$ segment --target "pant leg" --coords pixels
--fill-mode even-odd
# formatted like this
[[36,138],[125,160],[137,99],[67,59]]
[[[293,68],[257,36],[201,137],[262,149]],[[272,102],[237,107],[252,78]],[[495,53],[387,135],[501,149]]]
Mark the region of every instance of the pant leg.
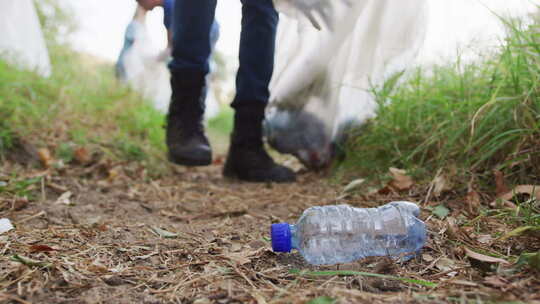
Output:
[[239,59],[240,63],[236,81],[236,97],[231,107],[237,109],[254,102],[262,105],[266,105],[270,96],[268,86],[273,73],[276,33],[279,17],[272,0],[241,0],[243,5],[242,10],[242,28]]
[[210,35],[215,16],[215,11],[218,0],[176,0],[174,8],[173,25],[173,59],[169,65],[171,72],[198,72],[209,73],[209,65],[208,61],[211,53],[211,46]]

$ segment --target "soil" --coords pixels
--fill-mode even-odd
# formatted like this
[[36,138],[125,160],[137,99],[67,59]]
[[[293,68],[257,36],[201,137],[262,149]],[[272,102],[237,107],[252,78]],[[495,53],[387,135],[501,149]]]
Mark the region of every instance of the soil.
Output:
[[[319,298],[317,303],[362,303],[433,303],[491,301],[522,301],[528,303],[540,300],[540,280],[537,272],[512,265],[475,260],[468,257],[463,248],[483,248],[485,252],[509,253],[519,246],[512,242],[496,243],[487,236],[480,240],[474,233],[433,216],[429,208],[444,200],[450,207],[456,220],[460,211],[467,209],[457,195],[424,201],[428,188],[419,186],[403,192],[382,191],[369,195],[354,193],[347,197],[340,197],[344,186],[328,180],[323,174],[301,172],[297,183],[288,185],[272,184],[254,184],[222,179],[221,173],[221,157],[211,167],[196,169],[174,168],[159,178],[151,178],[152,173],[137,163],[117,163],[101,161],[85,165],[70,164],[63,167],[45,169],[39,165],[29,165],[7,160],[0,164],[0,181],[12,181],[15,172],[18,179],[40,178],[25,195],[0,192],[0,218],[9,218],[16,228],[0,236],[0,303],[303,303]],[[429,240],[421,255],[407,263],[399,264],[387,258],[368,258],[352,264],[327,267],[314,267],[305,263],[298,253],[278,254],[272,252],[268,229],[273,222],[294,221],[309,206],[344,203],[360,207],[370,207],[402,199],[419,202],[423,208],[421,216],[429,226]],[[355,275],[333,276],[316,276],[294,273],[294,270],[352,270],[390,275],[395,277],[424,280],[439,284],[435,288],[392,279]],[[479,230],[505,228],[500,222],[487,222]],[[538,239],[528,240],[522,249],[539,249]]]

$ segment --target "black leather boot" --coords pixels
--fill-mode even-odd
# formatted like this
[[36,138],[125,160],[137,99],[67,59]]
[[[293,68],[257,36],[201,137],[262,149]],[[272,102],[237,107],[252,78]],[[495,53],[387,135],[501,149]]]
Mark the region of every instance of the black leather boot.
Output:
[[204,73],[188,73],[182,74],[176,73],[172,73],[171,78],[172,96],[167,117],[166,138],[169,160],[175,164],[187,166],[205,166],[211,164],[212,159],[211,150],[208,140],[204,133],[204,123],[203,125],[205,106],[205,94],[206,86]]
[[266,182],[287,183],[296,181],[295,173],[286,167],[276,164],[264,149],[262,134],[263,134],[264,106],[260,105],[237,110],[235,114],[234,130],[232,135],[228,157],[223,172],[224,176],[231,178],[235,178],[250,182]]

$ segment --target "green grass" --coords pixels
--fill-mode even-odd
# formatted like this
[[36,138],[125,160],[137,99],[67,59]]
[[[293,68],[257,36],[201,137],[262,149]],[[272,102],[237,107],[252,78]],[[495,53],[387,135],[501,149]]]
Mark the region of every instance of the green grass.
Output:
[[42,177],[32,178],[17,178],[16,176],[12,176],[12,180],[6,182],[0,181],[0,194],[6,194],[15,196],[20,197],[26,197],[32,200],[35,196],[35,189],[38,183],[42,181]]
[[380,107],[377,118],[366,125],[347,148],[348,156],[342,167],[349,171],[360,172],[369,176],[383,175],[389,167],[404,168],[417,175],[432,178],[439,168],[458,168],[463,175],[490,175],[493,169],[503,170],[507,177],[517,182],[539,181],[534,172],[538,172],[540,155],[540,35],[538,23],[526,28],[518,22],[507,22],[512,33],[495,54],[484,57],[481,62],[466,64],[460,62],[433,67],[431,72],[419,68],[404,83],[396,85],[395,79],[375,91]]
[[48,147],[55,157],[66,162],[73,160],[75,148],[80,147],[101,152],[114,159],[143,161],[149,164],[161,164],[165,149],[163,124],[164,116],[152,107],[151,103],[115,80],[113,65],[95,58],[77,53],[61,43],[59,38],[64,36],[76,27],[70,11],[53,0],[36,2],[40,19],[47,42],[54,74],[49,78],[43,78],[30,71],[22,71],[0,60],[0,156],[10,152],[17,138],[22,138],[36,147]]
[[309,304],[333,304],[337,303],[337,300],[330,297],[324,296],[320,296],[322,297],[315,298],[306,303]]
[[400,281],[407,283],[415,284],[427,287],[435,287],[438,285],[435,283],[423,280],[407,278],[394,276],[375,273],[364,272],[343,270],[341,271],[303,271],[295,269],[290,271],[290,273],[295,274],[302,276],[313,277],[338,276],[356,276],[375,277],[383,279],[395,280]]
[[233,109],[229,106],[224,106],[220,111],[218,115],[212,118],[208,122],[208,128],[213,131],[227,137],[229,136],[233,129],[234,113]]
[[21,71],[0,60],[0,112],[2,124],[0,152],[6,153],[15,135],[30,139],[37,146],[57,146],[56,155],[62,159],[72,159],[73,145],[84,146],[90,145],[101,149],[112,157],[122,159],[145,160],[162,155],[164,151],[163,115],[153,108],[151,104],[118,82],[114,77],[112,65],[100,62],[94,58],[78,54],[61,45],[51,45],[50,50],[53,67],[53,74],[49,79],[42,78],[29,71]]

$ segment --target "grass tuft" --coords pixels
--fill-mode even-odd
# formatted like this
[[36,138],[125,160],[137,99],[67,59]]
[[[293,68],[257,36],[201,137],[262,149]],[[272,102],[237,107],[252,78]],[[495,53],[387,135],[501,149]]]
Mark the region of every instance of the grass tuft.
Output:
[[15,136],[27,139],[37,146],[56,147],[55,155],[59,158],[67,161],[72,159],[74,146],[90,146],[96,150],[102,150],[114,158],[153,162],[157,165],[164,152],[164,115],[153,108],[152,104],[121,84],[115,79],[112,66],[93,57],[76,53],[61,45],[53,45],[50,50],[54,74],[46,80],[29,71],[22,71],[0,60],[0,111],[2,118],[0,136],[0,153],[8,153]]
[[494,169],[503,171],[514,180],[523,182],[538,181],[538,177],[532,172],[538,172],[540,160],[540,27],[538,23],[526,26],[518,21],[505,21],[511,33],[494,54],[485,56],[481,62],[465,63],[459,62],[437,66],[430,70],[418,68],[403,84],[396,85],[395,79],[375,91],[380,107],[377,118],[370,122],[361,130],[361,134],[347,147],[348,158],[343,165],[345,169],[362,171],[367,175],[380,175],[390,167],[404,168],[419,175],[430,176],[440,168],[460,168],[462,174],[486,175]]

